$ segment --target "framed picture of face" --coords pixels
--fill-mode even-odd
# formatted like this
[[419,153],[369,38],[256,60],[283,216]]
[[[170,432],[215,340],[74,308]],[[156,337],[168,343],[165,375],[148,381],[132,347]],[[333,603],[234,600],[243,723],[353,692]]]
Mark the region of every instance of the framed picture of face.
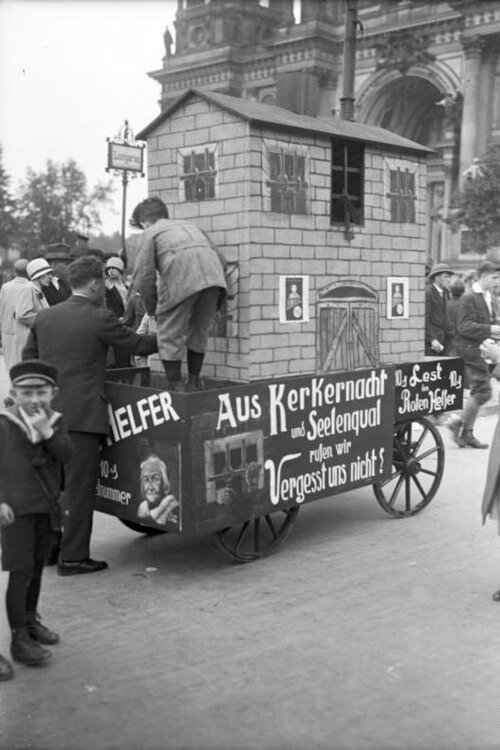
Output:
[[409,281],[407,277],[389,277],[387,281],[387,319],[405,319],[409,318]]
[[279,297],[279,318],[281,323],[299,323],[309,321],[309,276],[303,275],[296,275],[294,276],[280,276]]

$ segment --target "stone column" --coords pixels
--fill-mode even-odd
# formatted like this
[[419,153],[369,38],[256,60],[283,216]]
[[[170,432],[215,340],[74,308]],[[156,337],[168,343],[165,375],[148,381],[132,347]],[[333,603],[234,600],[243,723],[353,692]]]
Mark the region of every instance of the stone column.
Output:
[[463,182],[463,173],[471,164],[476,155],[478,131],[480,77],[482,52],[484,48],[484,41],[477,37],[465,38],[462,42],[465,56],[462,125],[461,124],[459,180]]

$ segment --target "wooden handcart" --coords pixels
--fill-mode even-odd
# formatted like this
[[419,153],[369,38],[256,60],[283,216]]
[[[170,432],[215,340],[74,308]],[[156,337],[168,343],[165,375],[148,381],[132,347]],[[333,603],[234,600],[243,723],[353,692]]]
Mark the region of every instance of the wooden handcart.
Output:
[[103,450],[95,503],[95,509],[118,517],[129,528],[149,535],[165,532],[189,534],[214,533],[219,546],[233,561],[251,562],[274,552],[287,537],[303,504],[372,484],[377,502],[391,517],[410,518],[428,506],[438,491],[444,471],[445,453],[443,441],[436,425],[436,415],[462,408],[462,360],[443,358],[341,373],[282,378],[240,385],[219,383],[194,393],[167,392],[146,369],[135,369],[111,372],[107,388],[111,433]]

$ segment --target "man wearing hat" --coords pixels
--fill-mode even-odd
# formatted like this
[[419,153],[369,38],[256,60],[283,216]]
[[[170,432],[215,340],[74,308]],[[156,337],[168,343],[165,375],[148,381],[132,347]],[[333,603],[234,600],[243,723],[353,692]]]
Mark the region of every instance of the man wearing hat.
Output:
[[5,365],[7,372],[17,362],[21,360],[21,355],[28,333],[28,329],[17,322],[16,307],[20,295],[21,289],[29,283],[26,271],[28,260],[20,257],[14,264],[15,278],[3,284],[0,290],[0,322],[1,338]]
[[454,271],[445,263],[440,263],[433,266],[428,277],[429,281],[425,294],[425,356],[432,356],[445,355],[451,340],[451,332],[448,328],[446,310],[450,297],[448,287]]
[[497,323],[492,290],[499,278],[500,266],[497,262],[487,259],[479,264],[477,271],[477,279],[472,285],[471,289],[462,295],[457,317],[457,336],[455,340],[458,352],[464,360],[465,368],[466,384],[470,389],[470,394],[464,406],[461,422],[453,424],[450,428],[459,447],[468,447],[478,449],[487,449],[488,445],[479,441],[472,433],[480,407],[491,398],[491,387],[489,367],[481,354],[480,345],[486,339],[500,339],[500,327]]

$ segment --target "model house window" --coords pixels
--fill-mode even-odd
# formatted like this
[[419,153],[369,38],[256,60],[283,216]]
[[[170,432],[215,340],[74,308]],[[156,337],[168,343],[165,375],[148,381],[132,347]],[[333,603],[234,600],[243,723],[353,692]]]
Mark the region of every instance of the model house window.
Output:
[[352,224],[359,225],[363,224],[363,216],[364,194],[363,188],[364,174],[364,148],[363,144],[351,141],[343,141],[335,139],[332,142],[331,202],[331,224],[344,224],[347,228]]
[[399,168],[390,170],[390,187],[387,196],[390,200],[390,213],[392,222],[401,223],[415,223],[415,207],[416,199],[415,172],[410,172],[409,168],[403,169]]
[[383,184],[384,205],[388,220],[395,223],[416,223],[416,215],[418,184],[417,164],[397,159],[384,159]]
[[300,147],[291,147],[275,144],[267,145],[267,163],[265,183],[270,199],[269,210],[276,213],[299,214],[307,214],[307,194],[308,186],[307,173],[308,167],[306,150]]
[[211,144],[202,148],[192,149],[181,149],[178,154],[180,200],[188,202],[204,201],[214,199],[216,195],[217,163],[217,153],[215,145]]

